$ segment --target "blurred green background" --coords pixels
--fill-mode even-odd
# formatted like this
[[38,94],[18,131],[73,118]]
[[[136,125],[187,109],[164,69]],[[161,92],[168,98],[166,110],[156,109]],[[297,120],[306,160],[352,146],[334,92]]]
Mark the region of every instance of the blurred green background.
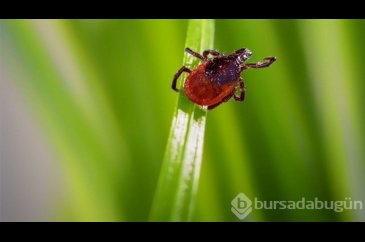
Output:
[[[181,67],[188,20],[1,20],[0,59],[2,85],[14,86],[23,99],[30,116],[36,120],[37,131],[34,136],[44,137],[44,146],[38,150],[48,150],[52,155],[45,163],[57,164],[57,168],[48,170],[46,165],[36,169],[24,159],[11,166],[14,153],[26,152],[21,145],[9,144],[11,134],[9,127],[16,129],[17,122],[9,122],[5,112],[0,116],[4,119],[2,141],[1,196],[2,220],[101,221],[144,221],[148,220],[177,96],[170,88],[173,75]],[[202,166],[194,221],[239,221],[231,212],[231,200],[241,191],[249,197],[264,200],[298,200],[302,199],[343,200],[347,197],[365,202],[365,111],[365,70],[363,60],[365,53],[365,20],[216,20],[215,49],[227,54],[245,46],[254,52],[250,62],[258,61],[267,56],[277,56],[277,62],[267,69],[249,70],[243,74],[247,90],[245,103],[230,101],[208,113]],[[245,221],[365,221],[365,210],[347,210],[341,213],[328,210],[254,210]],[[14,193],[35,197],[39,196],[31,182],[25,182],[22,175],[33,168],[33,176],[42,184],[63,182],[42,196],[50,213],[29,216],[29,211],[23,208],[28,201],[17,202]],[[9,98],[2,102],[3,110],[12,110],[13,104]],[[32,142],[32,132],[27,139]],[[16,216],[10,211],[18,211]]]

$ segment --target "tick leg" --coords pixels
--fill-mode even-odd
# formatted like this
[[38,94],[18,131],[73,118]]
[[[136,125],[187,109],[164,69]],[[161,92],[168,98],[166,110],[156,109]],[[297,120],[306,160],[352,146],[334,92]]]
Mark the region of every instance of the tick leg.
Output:
[[185,48],[185,51],[188,53],[201,60],[204,61],[206,60],[203,56],[198,53],[194,51],[189,48]]
[[240,92],[240,96],[237,96],[235,91],[233,96],[236,101],[243,101],[245,97],[245,91],[246,91],[245,89],[244,82],[242,78],[240,78],[239,83],[236,87],[236,90],[239,86]]
[[269,67],[272,63],[276,61],[276,57],[267,57],[263,59],[263,60],[256,63],[252,63],[244,64],[248,67],[253,68],[262,68]]
[[209,50],[205,50],[203,53],[203,57],[206,59],[208,59],[208,56],[209,54],[213,56],[223,56],[223,54],[219,52],[214,50],[208,49]]
[[190,73],[191,71],[190,69],[184,66],[182,67],[181,67],[177,73],[175,75],[172,82],[172,89],[176,91],[177,92],[180,90],[176,88],[177,81],[181,74],[184,72]]

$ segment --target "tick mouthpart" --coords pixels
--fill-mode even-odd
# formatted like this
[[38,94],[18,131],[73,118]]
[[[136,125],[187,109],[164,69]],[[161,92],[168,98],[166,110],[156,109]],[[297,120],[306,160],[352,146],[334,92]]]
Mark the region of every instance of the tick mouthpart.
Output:
[[245,61],[251,57],[252,53],[249,49],[245,48],[242,49],[236,52],[236,59],[237,57],[236,61],[238,65],[239,64],[241,67]]
[[244,59],[246,60],[252,56],[252,51],[248,50],[250,49],[245,49],[245,52],[243,54]]

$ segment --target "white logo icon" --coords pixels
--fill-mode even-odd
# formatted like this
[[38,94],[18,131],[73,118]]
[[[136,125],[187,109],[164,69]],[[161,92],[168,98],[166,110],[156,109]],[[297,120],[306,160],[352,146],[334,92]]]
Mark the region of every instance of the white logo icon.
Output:
[[232,208],[231,206],[231,211],[241,220],[245,219],[252,211],[252,201],[243,193],[239,193],[231,202]]

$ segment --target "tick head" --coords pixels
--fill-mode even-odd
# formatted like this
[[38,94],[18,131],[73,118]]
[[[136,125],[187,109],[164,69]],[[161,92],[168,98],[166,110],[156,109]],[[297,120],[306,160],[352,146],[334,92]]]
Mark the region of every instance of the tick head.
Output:
[[237,61],[240,65],[244,63],[247,59],[249,59],[252,54],[252,53],[249,49],[245,48],[241,48],[243,49],[240,49],[236,51],[235,51],[234,55],[236,56],[237,60]]

